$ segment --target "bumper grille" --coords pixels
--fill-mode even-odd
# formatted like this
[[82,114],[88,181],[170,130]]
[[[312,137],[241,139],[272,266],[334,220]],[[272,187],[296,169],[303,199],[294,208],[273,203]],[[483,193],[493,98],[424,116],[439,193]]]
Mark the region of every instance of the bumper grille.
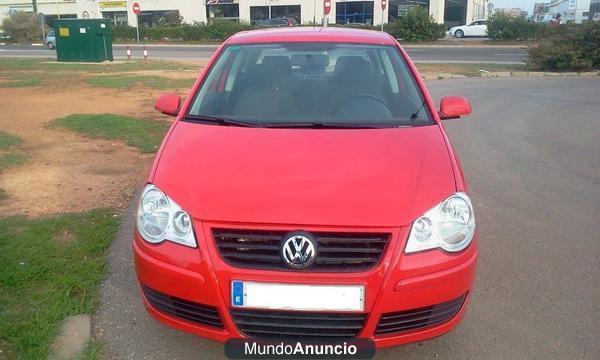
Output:
[[376,335],[380,335],[403,332],[438,325],[448,321],[454,317],[460,309],[466,296],[466,294],[458,298],[444,303],[410,310],[392,313],[384,313],[381,317],[375,333]]
[[257,338],[321,338],[331,339],[334,338],[349,338],[356,337],[362,329],[366,318],[366,314],[320,313],[313,313],[293,311],[247,310],[232,309],[231,314],[238,329],[248,337]]
[[[303,270],[293,269],[297,271],[350,272],[364,271],[376,265],[382,256],[390,238],[389,234],[351,233],[336,233],[314,232],[313,234],[318,245],[318,253],[315,263],[311,266]],[[280,270],[292,270],[284,262],[280,253],[280,242],[289,233],[285,231],[264,231],[213,229],[213,235],[221,257],[230,265],[241,268]]]
[[144,285],[142,285],[142,289],[146,298],[150,305],[160,312],[192,322],[217,328],[223,328],[222,322],[217,310],[217,308],[188,301],[167,295],[151,289]]

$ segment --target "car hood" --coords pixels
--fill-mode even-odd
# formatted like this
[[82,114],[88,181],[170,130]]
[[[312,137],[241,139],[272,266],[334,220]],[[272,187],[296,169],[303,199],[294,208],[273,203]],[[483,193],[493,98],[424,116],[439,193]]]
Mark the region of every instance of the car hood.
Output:
[[197,219],[216,221],[297,225],[378,226],[401,226],[409,223],[424,212],[455,191],[454,175],[446,143],[438,126],[385,129],[270,129],[207,125],[179,122],[171,133],[157,163],[152,182]]

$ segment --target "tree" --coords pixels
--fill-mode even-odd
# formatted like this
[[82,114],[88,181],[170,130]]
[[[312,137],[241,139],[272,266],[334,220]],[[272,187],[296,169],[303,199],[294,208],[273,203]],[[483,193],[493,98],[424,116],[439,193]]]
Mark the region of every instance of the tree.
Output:
[[34,14],[21,11],[13,13],[8,17],[3,20],[2,28],[6,34],[10,36],[11,39],[16,42],[39,41],[42,37],[42,30],[41,25],[38,19]]

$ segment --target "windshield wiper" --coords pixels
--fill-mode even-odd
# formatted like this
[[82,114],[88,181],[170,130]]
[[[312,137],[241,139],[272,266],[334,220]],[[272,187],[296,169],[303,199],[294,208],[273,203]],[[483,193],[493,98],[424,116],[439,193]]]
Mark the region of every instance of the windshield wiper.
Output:
[[376,126],[363,124],[341,123],[329,122],[314,122],[304,122],[276,123],[272,123],[264,124],[264,127],[269,128],[299,128],[334,129],[372,129],[381,128],[380,126]]
[[243,121],[231,119],[223,117],[212,116],[204,115],[195,115],[187,114],[183,120],[191,122],[201,123],[214,124],[225,126],[251,127],[261,127],[261,125],[257,123]]
[[410,117],[410,118],[411,121],[415,121],[418,117],[418,115],[424,107],[426,104],[427,106],[427,100],[424,100],[420,106]]

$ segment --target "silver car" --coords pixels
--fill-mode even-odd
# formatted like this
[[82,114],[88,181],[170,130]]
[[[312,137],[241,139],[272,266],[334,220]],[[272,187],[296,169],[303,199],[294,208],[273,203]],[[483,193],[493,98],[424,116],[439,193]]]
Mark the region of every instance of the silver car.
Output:
[[48,49],[55,49],[56,45],[56,41],[55,32],[56,31],[52,30],[48,32],[45,43]]

